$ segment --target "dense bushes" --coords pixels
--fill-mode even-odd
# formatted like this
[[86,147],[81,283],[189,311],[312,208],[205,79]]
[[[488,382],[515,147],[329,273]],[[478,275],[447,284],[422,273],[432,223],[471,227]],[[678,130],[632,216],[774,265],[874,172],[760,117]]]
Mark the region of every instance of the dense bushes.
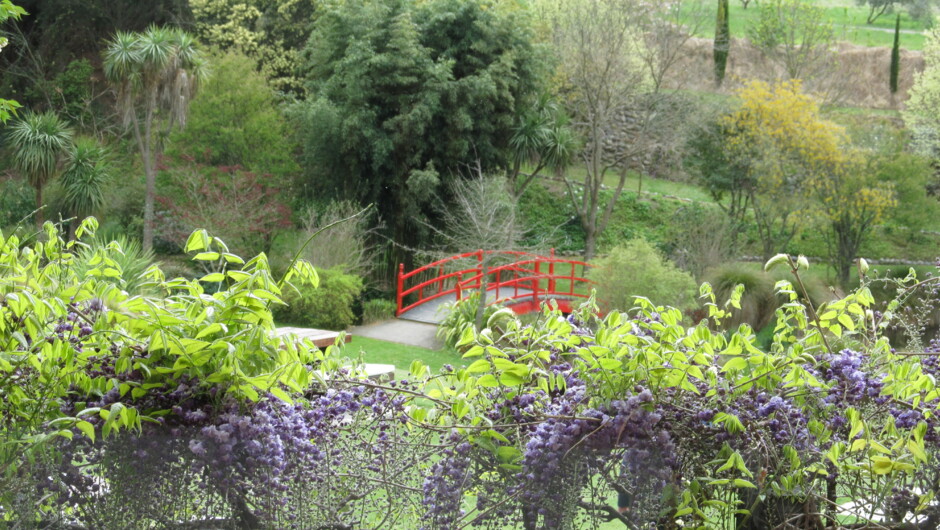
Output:
[[[41,527],[80,524],[88,528],[142,527],[161,517],[181,517],[174,502],[205,509],[217,502],[237,512],[249,492],[208,488],[218,497],[201,504],[198,497],[170,492],[179,483],[191,494],[200,478],[217,482],[222,476],[180,465],[180,432],[208,425],[228,408],[251,407],[269,393],[287,398],[287,391],[302,392],[312,382],[305,367],[315,361],[312,351],[276,338],[268,305],[277,298],[277,286],[263,257],[247,261],[225,252],[228,271],[203,278],[212,282],[227,279],[224,290],[206,296],[200,281],[164,280],[158,268],[152,276],[164,298],[133,296],[121,289],[118,246],[99,246],[88,263],[92,268],[78,274],[74,243],[65,244],[51,223],[45,223],[43,243],[23,244],[17,237],[0,237],[0,259],[5,264],[0,279],[0,342],[5,353],[0,359],[0,417],[5,418],[0,427],[0,511],[6,521],[42,521]],[[204,232],[196,232],[186,245],[199,262],[219,260],[225,246]],[[298,282],[309,280],[308,268],[300,266],[291,271]],[[98,224],[90,218],[75,232],[79,238]],[[259,465],[260,476],[269,476],[277,470]],[[143,503],[155,508],[159,513],[141,511]],[[160,443],[172,438],[177,445]]]
[[7,228],[12,227],[21,222],[29,223],[30,215],[35,209],[34,191],[25,180],[12,178],[0,177],[0,227]]
[[606,257],[596,260],[588,273],[588,278],[595,283],[599,305],[606,310],[627,310],[634,306],[636,296],[648,297],[654,304],[664,304],[689,309],[695,304],[696,283],[688,273],[680,270],[651,245],[643,239],[635,239],[612,250]]
[[[438,336],[444,341],[445,345],[452,349],[458,349],[468,336],[472,337],[478,326],[477,319],[480,303],[480,291],[473,291],[467,296],[451,305],[442,308],[446,313],[438,328]],[[513,313],[498,304],[488,304],[483,309],[480,326],[489,328],[495,327],[494,316],[499,316],[497,320]]]
[[[46,242],[23,246],[15,237],[0,240],[0,342],[1,401],[0,510],[5,518],[78,529],[139,527],[306,528],[581,528],[606,520],[671,528],[772,528],[785,522],[820,527],[830,506],[849,520],[896,528],[906,519],[934,529],[940,521],[940,510],[931,503],[938,466],[938,343],[929,343],[919,355],[895,351],[882,335],[904,308],[900,301],[877,313],[868,287],[812,310],[799,301],[803,277],[776,286],[783,301],[769,346],[762,350],[750,329],[724,330],[728,306],[703,285],[708,319],[687,327],[680,311],[639,300],[629,312],[613,311],[601,318],[590,301],[567,317],[546,307],[526,325],[504,309],[479,331],[467,325],[469,310],[451,321],[469,364],[430,375],[418,360],[411,367],[412,379],[386,384],[358,378],[359,369],[303,341],[278,338],[270,310],[291,278],[313,280],[309,263],[292,267],[280,282],[272,277],[263,254],[245,262],[203,231],[195,233],[185,245],[198,262],[229,264],[197,281],[163,280],[158,269],[152,275],[164,297],[132,296],[103,279],[122,275],[112,262],[116,248],[102,247],[99,270],[76,275],[71,250],[46,223]],[[936,288],[939,280],[901,280],[905,292]],[[609,497],[624,492],[629,516],[609,506]],[[211,296],[202,287],[209,282],[223,287]]]
[[278,322],[331,330],[343,330],[355,323],[356,317],[353,309],[363,288],[363,283],[360,277],[345,273],[339,269],[318,269],[319,283],[318,287],[308,286],[298,287],[297,290],[286,288],[283,294],[283,300],[287,305],[276,308],[274,313]]
[[167,153],[172,157],[189,156],[217,166],[239,166],[248,171],[266,175],[275,185],[287,187],[288,179],[300,170],[293,156],[294,145],[285,119],[275,103],[275,95],[255,66],[254,61],[242,54],[230,52],[212,57],[213,74],[190,107],[186,128],[174,133]]
[[[595,517],[643,527],[764,529],[791,525],[823,527],[829,518],[889,528],[906,528],[902,520],[933,528],[940,522],[940,509],[928,503],[937,487],[931,478],[938,468],[935,441],[940,435],[940,425],[932,413],[938,402],[933,382],[940,346],[931,343],[923,357],[896,353],[881,335],[892,315],[871,313],[874,301],[866,287],[813,310],[799,302],[805,271],[794,281],[777,284],[784,303],[777,309],[777,323],[766,350],[759,347],[750,328],[718,332],[736,301],[717,303],[708,286],[702,288],[709,317],[692,328],[682,325],[681,312],[641,302],[629,312],[613,311],[601,320],[590,304],[566,318],[546,311],[528,327],[517,320],[502,329],[483,329],[464,356],[475,361],[456,377],[473,398],[472,413],[494,424],[525,424],[524,429],[494,427],[494,434],[465,428],[424,485],[432,526],[446,529],[467,522],[517,528],[579,528]],[[463,515],[461,490],[482,491],[476,506]],[[629,511],[623,516],[607,505],[610,493],[619,492]],[[885,487],[893,491],[891,496],[877,496]],[[928,404],[921,401],[924,391],[931,392]],[[937,285],[932,279],[919,288]]]
[[368,324],[393,318],[397,309],[396,303],[390,300],[378,299],[372,299],[362,303],[362,320],[363,324]]

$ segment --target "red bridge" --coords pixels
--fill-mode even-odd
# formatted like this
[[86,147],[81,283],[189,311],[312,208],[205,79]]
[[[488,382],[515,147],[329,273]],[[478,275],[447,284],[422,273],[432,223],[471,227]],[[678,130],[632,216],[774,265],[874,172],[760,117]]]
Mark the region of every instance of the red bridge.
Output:
[[413,320],[438,323],[445,316],[438,311],[444,304],[462,300],[485,284],[489,303],[503,302],[518,314],[538,311],[542,302],[555,298],[561,311],[570,312],[577,298],[588,298],[590,281],[584,276],[590,265],[584,262],[555,257],[553,248],[549,256],[513,251],[479,250],[442,259],[406,273],[403,264],[399,266],[396,316]]

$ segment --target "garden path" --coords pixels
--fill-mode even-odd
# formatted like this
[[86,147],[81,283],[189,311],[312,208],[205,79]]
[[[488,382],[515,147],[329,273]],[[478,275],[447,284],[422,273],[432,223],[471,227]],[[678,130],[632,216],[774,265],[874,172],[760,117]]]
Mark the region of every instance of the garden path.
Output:
[[[436,325],[440,324],[447,315],[447,306],[453,305],[456,301],[456,295],[452,293],[425,302],[401,314],[399,318],[403,320]],[[508,294],[523,297],[533,294],[531,290],[520,288],[516,290],[504,286],[499,293],[504,297]],[[492,303],[497,292],[495,287],[487,290],[487,302]]]
[[390,319],[363,326],[358,326],[351,329],[351,333],[355,335],[435,350],[443,349],[443,342],[436,336],[438,324],[401,319]]

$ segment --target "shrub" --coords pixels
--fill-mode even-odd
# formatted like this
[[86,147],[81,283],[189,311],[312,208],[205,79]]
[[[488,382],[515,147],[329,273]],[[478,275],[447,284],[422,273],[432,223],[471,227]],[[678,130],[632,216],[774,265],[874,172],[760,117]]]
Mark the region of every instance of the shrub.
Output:
[[190,107],[185,129],[173,133],[166,153],[172,157],[206,157],[208,165],[240,166],[250,171],[265,174],[279,184],[285,183],[287,178],[298,172],[299,168],[292,155],[294,144],[286,122],[276,105],[275,94],[267,85],[263,75],[257,72],[253,60],[234,51],[212,57],[213,74]]
[[394,317],[397,306],[395,302],[383,299],[374,299],[363,302],[362,307],[362,318],[363,324],[367,324],[380,321],[386,320]]
[[345,273],[339,269],[318,269],[320,281],[318,287],[297,286],[297,290],[285,287],[282,298],[287,305],[276,308],[274,312],[275,317],[279,322],[332,330],[343,330],[356,322],[353,307],[363,288],[363,283],[360,277]]
[[3,176],[0,179],[0,227],[8,228],[21,223],[28,223],[35,208],[34,190],[25,180]]
[[732,329],[743,323],[750,325],[754,330],[760,330],[770,322],[774,315],[777,305],[774,292],[774,282],[768,274],[762,271],[741,263],[730,263],[710,270],[706,275],[706,280],[711,284],[716,297],[719,302],[729,299],[737,285],[743,285],[744,292],[740,301],[741,308],[733,311],[731,317],[723,322]]
[[635,239],[613,249],[608,256],[595,261],[592,268],[588,273],[588,278],[595,282],[599,305],[605,310],[627,310],[634,306],[635,297],[640,296],[648,298],[655,304],[667,304],[683,309],[690,309],[694,304],[694,296],[697,290],[697,285],[690,274],[680,270],[649,243],[642,239]]
[[[326,354],[304,342],[278,336],[269,308],[278,298],[273,277],[263,255],[247,261],[226,253],[228,279],[214,296],[206,296],[202,286],[213,279],[187,281],[175,279],[160,285],[164,298],[130,296],[102,278],[122,275],[101,256],[101,275],[79,276],[70,264],[76,260],[51,223],[45,223],[45,240],[30,245],[0,236],[2,344],[16,354],[0,358],[0,419],[0,470],[0,514],[15,527],[136,528],[171,527],[214,528],[389,528],[414,527],[396,522],[408,508],[417,505],[424,465],[419,439],[440,440],[435,431],[424,435],[397,428],[406,413],[405,400],[365,386]],[[196,261],[215,261],[225,245],[201,230],[186,242]],[[311,266],[304,264],[290,270],[296,283],[310,278]],[[382,508],[338,511],[334,507],[352,504]],[[87,232],[95,222],[85,221],[80,232]],[[407,487],[375,488],[393,482]]]
[[205,228],[224,239],[235,254],[248,255],[270,251],[275,230],[290,225],[290,211],[287,205],[279,199],[279,191],[266,176],[242,170],[238,167],[216,167],[190,163],[172,168],[169,172],[170,183],[157,198],[158,204],[158,216],[157,237],[181,245],[192,230]]

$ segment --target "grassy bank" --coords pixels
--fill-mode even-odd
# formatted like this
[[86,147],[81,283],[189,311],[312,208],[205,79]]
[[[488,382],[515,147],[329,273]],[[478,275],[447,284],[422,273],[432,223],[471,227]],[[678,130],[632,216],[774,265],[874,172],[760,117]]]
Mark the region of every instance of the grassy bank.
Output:
[[[817,0],[813,3],[822,8],[825,14],[825,19],[832,24],[838,40],[850,42],[858,45],[876,47],[892,47],[895,21],[895,14],[884,14],[872,24],[866,24],[869,10],[867,6],[857,6],[854,2]],[[729,24],[732,37],[741,38],[746,37],[747,30],[758,18],[758,2],[752,0],[746,10],[738,0],[732,0],[729,4]],[[923,20],[915,20],[902,8],[901,12],[901,47],[910,50],[919,50],[923,49],[925,24]],[[717,2],[710,0],[687,0],[683,3],[688,7],[693,4],[702,5],[707,14],[698,28],[696,36],[710,38],[714,36],[714,27]]]

